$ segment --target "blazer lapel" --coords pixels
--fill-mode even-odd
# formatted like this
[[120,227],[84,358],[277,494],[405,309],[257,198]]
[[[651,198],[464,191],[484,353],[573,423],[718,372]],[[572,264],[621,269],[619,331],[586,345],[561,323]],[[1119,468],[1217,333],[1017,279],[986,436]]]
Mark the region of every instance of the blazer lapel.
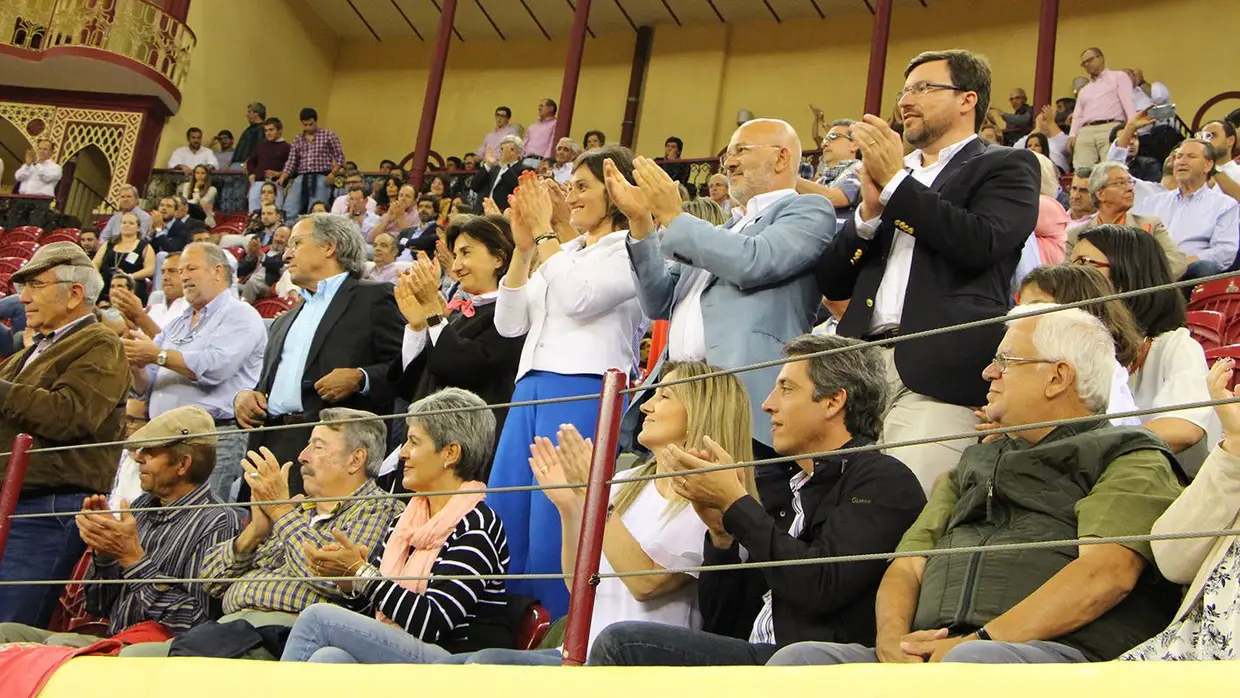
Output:
[[314,363],[334,325],[344,316],[358,285],[358,280],[351,276],[347,276],[337,291],[316,329],[314,337],[306,361],[307,368]]
[[279,318],[272,324],[272,331],[264,359],[263,378],[262,382],[267,385],[274,381],[275,370],[281,358],[288,333],[302,309],[302,303],[298,303],[295,307]]
[[947,182],[969,161],[986,150],[987,146],[980,138],[974,138],[953,157],[935,179],[930,188],[933,191],[940,191]]

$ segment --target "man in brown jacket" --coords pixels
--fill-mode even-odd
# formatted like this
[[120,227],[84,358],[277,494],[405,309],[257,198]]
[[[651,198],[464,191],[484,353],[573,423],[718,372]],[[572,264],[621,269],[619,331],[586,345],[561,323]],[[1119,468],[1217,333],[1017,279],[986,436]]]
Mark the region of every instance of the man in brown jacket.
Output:
[[[18,433],[31,434],[35,448],[108,442],[121,438],[130,374],[120,338],[96,320],[93,309],[104,283],[81,247],[71,243],[53,243],[40,248],[10,279],[18,285],[27,316],[27,331],[35,333],[33,343],[0,364],[0,448],[7,451]],[[85,447],[80,449],[30,454],[15,513],[64,513],[57,517],[13,520],[5,554],[0,563],[0,580],[66,579],[86,548],[72,519],[88,495],[110,491],[121,447]],[[0,586],[0,622],[17,622],[45,628],[62,589],[58,586]],[[7,472],[8,462],[0,463],[0,478]]]

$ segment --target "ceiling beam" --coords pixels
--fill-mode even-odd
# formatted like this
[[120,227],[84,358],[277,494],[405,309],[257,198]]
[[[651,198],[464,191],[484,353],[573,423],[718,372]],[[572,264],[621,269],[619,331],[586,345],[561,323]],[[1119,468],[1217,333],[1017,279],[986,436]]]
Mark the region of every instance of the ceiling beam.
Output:
[[355,5],[352,0],[346,0],[346,2],[376,41],[381,41],[381,39],[369,23]]
[[542,34],[549,42],[552,38],[533,12],[525,0],[519,0],[524,9],[531,18]]
[[[465,41],[463,37],[460,33],[455,27],[455,23],[453,23],[453,33],[459,41],[463,42]],[[442,14],[442,9],[438,1],[439,0],[429,0],[435,8],[438,13]]]
[[809,2],[821,20],[826,18],[824,13],[817,3],[817,0],[809,0]]
[[677,16],[668,3],[667,0],[661,0],[662,4],[677,26],[683,26],[682,22]]
[[389,0],[394,8],[398,11],[407,24],[419,39],[424,42],[425,40],[420,32],[403,10],[397,3],[396,0]]
[[[597,38],[592,30],[589,25],[587,20],[586,28],[587,34],[592,38]],[[566,2],[575,15],[576,7],[573,0],[566,0]]]
[[631,17],[621,3],[621,0],[613,0],[617,8],[621,13],[634,31],[638,31],[638,27],[633,21]]
[[706,1],[710,8],[721,23],[726,23],[724,16],[720,12],[712,0],[706,0]]
[[489,13],[482,4],[481,0],[474,0],[475,3],[501,40],[506,40],[506,38]]
[[782,23],[781,19],[770,4],[769,0],[763,0],[763,3],[777,23]]
[[875,14],[875,10],[873,6],[869,0],[862,0],[872,16]]

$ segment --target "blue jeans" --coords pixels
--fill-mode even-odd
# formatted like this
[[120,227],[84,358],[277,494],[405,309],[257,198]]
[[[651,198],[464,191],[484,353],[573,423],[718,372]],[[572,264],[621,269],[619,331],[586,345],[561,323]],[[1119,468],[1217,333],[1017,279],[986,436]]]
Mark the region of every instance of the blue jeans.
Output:
[[763,666],[776,653],[777,645],[750,643],[744,640],[680,627],[647,622],[625,621],[609,625],[595,640],[590,650],[587,663],[591,666]]
[[25,307],[20,301],[20,294],[13,294],[0,299],[0,320],[7,319],[11,321],[10,327],[13,332],[18,332],[26,329],[26,318]]
[[[1189,264],[1181,279],[1186,280],[1190,280],[1223,273],[1227,268],[1214,261],[1208,260],[1199,260]],[[1191,291],[1191,289],[1186,288],[1185,291]]]
[[[1082,663],[1088,661],[1080,651],[1063,644],[1049,641],[1034,641],[1023,643],[1010,643],[994,641],[974,641],[959,644],[943,656],[943,662],[995,664],[1022,663],[1040,664],[1045,663]],[[821,642],[802,642],[786,646],[778,651],[769,661],[767,666],[814,666],[859,663],[876,663],[878,659],[874,649],[858,644],[848,644]]]
[[286,644],[280,661],[327,663],[393,664],[401,663],[420,664],[437,663],[450,657],[450,653],[436,645],[417,639],[400,628],[332,604],[319,603],[311,606],[299,615]]
[[313,173],[305,173],[291,178],[291,184],[288,190],[284,201],[285,223],[290,225],[295,222],[296,218],[306,212],[315,201],[323,201],[330,207],[331,202],[329,198],[331,190],[329,186],[326,173],[317,174]]
[[530,650],[498,649],[485,649],[469,654],[463,663],[470,664],[519,666],[562,666],[562,656],[559,649]]
[[[0,580],[66,579],[87,548],[81,540],[72,515],[42,518],[13,520],[4,556],[0,563]],[[14,622],[41,628],[47,626],[64,586],[0,585],[0,622]],[[19,498],[15,514],[40,513],[68,513],[80,511],[88,491]]]
[[231,495],[235,483],[241,478],[243,472],[241,461],[246,454],[248,443],[248,435],[235,426],[217,426],[218,442],[216,453],[216,464],[209,478],[210,489],[222,502],[235,501]]
[[[260,178],[253,183],[249,185],[247,199],[249,212],[254,212],[259,211],[261,204],[261,190],[265,180]],[[284,190],[277,185],[276,188],[276,204],[277,208],[282,208],[284,200]]]

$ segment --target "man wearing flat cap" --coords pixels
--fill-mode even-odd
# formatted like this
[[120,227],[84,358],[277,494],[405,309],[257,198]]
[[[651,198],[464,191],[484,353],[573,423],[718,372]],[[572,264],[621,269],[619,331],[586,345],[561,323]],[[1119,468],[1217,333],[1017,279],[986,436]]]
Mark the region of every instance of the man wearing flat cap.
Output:
[[[183,406],[164,412],[130,437],[126,445],[138,463],[143,494],[133,502],[133,512],[124,511],[118,518],[109,512],[106,498],[97,494],[86,498],[74,523],[93,552],[93,560],[87,572],[86,580],[134,580],[128,584],[85,584],[85,603],[88,614],[108,618],[110,636],[142,622],[155,621],[166,635],[176,635],[208,620],[209,598],[204,585],[161,583],[161,579],[196,577],[205,551],[218,542],[235,537],[242,529],[239,515],[232,508],[175,508],[219,502],[206,484],[215,464],[216,435],[212,416],[197,406]],[[35,642],[49,645],[83,647],[99,640],[96,636],[74,633],[55,633],[16,623],[0,623],[0,642]],[[122,502],[119,509],[130,509],[129,502]],[[161,639],[144,635],[143,640]]]
[[[27,332],[34,333],[31,345],[0,363],[0,450],[9,451],[15,435],[23,432],[33,437],[33,449],[114,441],[121,438],[130,373],[119,337],[96,320],[93,310],[104,283],[89,258],[76,244],[66,242],[44,245],[10,278],[18,289],[27,317]],[[31,453],[16,508],[16,514],[70,514],[79,510],[85,497],[110,490],[120,453],[120,445]],[[0,569],[0,581],[68,578],[86,548],[70,516],[50,518],[14,519]],[[5,585],[0,586],[0,622],[18,622],[38,627],[47,625],[62,588],[57,586]],[[8,458],[0,459],[0,478],[7,474]]]

